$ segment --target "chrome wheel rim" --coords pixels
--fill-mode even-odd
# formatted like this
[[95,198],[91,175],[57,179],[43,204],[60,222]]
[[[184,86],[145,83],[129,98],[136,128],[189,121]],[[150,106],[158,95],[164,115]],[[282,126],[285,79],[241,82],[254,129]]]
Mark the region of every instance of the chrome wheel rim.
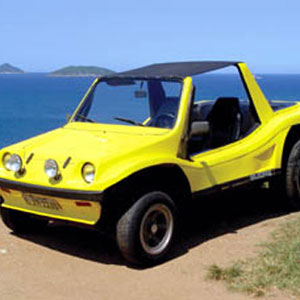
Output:
[[147,254],[154,255],[158,255],[162,253],[168,246],[171,240],[173,234],[174,224],[173,214],[167,206],[159,203],[152,206],[148,209],[143,217],[140,227],[140,238],[141,244],[144,250]]

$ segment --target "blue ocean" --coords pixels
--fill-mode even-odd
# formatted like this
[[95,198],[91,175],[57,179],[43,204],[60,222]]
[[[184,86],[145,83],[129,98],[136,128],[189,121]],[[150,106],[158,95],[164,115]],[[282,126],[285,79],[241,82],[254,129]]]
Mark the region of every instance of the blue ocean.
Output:
[[44,74],[0,74],[0,148],[5,146],[42,133],[59,127],[65,124],[67,119],[67,114],[71,114],[78,104],[93,80],[91,77],[50,77]]
[[[18,74],[14,75],[6,74],[1,74],[0,79],[0,148],[47,131],[60,127],[66,123],[67,115],[72,113],[78,104],[92,82],[94,78],[88,77],[50,77],[44,74]],[[276,99],[285,100],[300,100],[300,75],[265,74],[257,76],[257,81],[266,96],[268,100]],[[219,75],[218,82],[219,87],[224,83],[228,84],[225,79],[227,75]],[[226,88],[231,89],[230,85]]]

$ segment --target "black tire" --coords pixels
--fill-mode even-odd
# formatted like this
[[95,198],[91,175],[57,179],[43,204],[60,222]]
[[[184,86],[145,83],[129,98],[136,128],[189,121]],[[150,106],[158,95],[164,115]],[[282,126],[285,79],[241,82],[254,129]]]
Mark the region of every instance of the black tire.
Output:
[[163,261],[166,257],[169,250],[174,240],[176,225],[176,217],[174,201],[165,193],[157,191],[153,191],[144,195],[135,203],[128,210],[120,219],[117,224],[117,230],[116,235],[117,239],[117,243],[121,252],[125,259],[132,263],[140,265],[153,265]]
[[1,207],[0,210],[1,218],[4,224],[11,230],[16,233],[29,233],[38,232],[45,228],[47,226],[48,222],[47,220],[38,219],[34,218],[29,214],[24,213],[17,211]]
[[286,195],[289,201],[291,208],[298,210],[300,209],[300,140],[295,143],[290,152],[287,163],[285,175],[286,179],[285,181],[286,187]]

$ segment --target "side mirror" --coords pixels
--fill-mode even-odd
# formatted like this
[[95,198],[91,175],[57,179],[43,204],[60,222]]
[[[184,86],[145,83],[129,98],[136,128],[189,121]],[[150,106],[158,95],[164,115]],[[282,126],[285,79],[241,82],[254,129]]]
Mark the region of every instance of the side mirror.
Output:
[[190,136],[203,136],[209,133],[210,129],[209,122],[205,121],[194,121],[196,122],[192,122],[191,127],[191,131]]

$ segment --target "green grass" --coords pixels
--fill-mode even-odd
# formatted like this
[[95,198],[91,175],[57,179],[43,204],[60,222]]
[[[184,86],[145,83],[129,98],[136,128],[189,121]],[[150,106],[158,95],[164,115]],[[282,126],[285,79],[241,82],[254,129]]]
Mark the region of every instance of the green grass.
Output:
[[291,292],[293,294],[300,296],[300,217],[284,224],[277,230],[273,234],[269,242],[260,245],[263,249],[257,257],[233,263],[230,267],[222,268],[216,265],[211,265],[208,269],[207,278],[215,280],[224,280],[231,290],[249,293],[258,296],[263,296],[273,287]]
[[242,271],[239,265],[237,265],[237,264],[227,268],[221,268],[215,264],[214,264],[210,266],[208,270],[208,277],[209,279],[220,280],[224,280],[228,283],[230,283],[236,278],[241,276],[242,275]]

